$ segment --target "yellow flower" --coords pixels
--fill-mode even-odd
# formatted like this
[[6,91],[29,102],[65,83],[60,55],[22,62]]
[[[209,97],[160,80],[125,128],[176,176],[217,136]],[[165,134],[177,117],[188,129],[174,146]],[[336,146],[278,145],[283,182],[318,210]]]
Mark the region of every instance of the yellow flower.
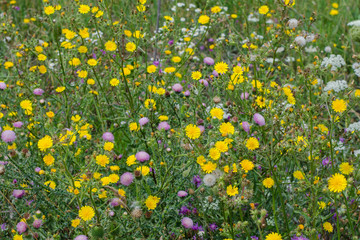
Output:
[[89,206],[83,206],[79,211],[79,217],[84,221],[88,221],[92,219],[95,215],[95,212],[93,208]]
[[58,87],[54,90],[59,93],[60,93],[64,91],[65,89],[65,87],[63,86],[59,87]]
[[46,112],[46,114],[49,118],[53,118],[55,116],[54,112],[50,111],[48,112]]
[[45,137],[41,138],[38,142],[38,147],[41,151],[45,151],[47,149],[52,147],[53,146],[53,142],[50,136],[46,135]]
[[215,144],[215,148],[220,152],[222,153],[227,152],[229,148],[227,143],[224,141],[217,141]]
[[80,46],[78,49],[79,53],[86,53],[88,50],[89,49],[85,46]]
[[217,165],[216,163],[213,163],[209,161],[209,162],[206,163],[201,165],[202,170],[207,173],[211,173],[216,169]]
[[295,171],[293,174],[294,178],[298,179],[299,180],[304,180],[305,179],[304,174],[300,171]]
[[157,118],[161,121],[167,121],[169,119],[168,116],[165,115],[161,115]]
[[44,11],[46,15],[50,15],[54,13],[55,11],[54,7],[52,6],[46,6],[48,7],[44,7]]
[[136,159],[135,155],[131,155],[127,158],[126,163],[129,167],[130,166],[136,164]]
[[181,60],[182,59],[178,56],[173,56],[175,57],[172,57],[171,61],[175,63],[179,63]]
[[227,188],[227,195],[232,196],[234,196],[239,193],[238,188],[239,187],[234,187],[231,185],[230,184]]
[[259,13],[263,15],[267,14],[269,11],[269,10],[268,6],[264,5],[259,8]]
[[320,209],[324,209],[326,207],[326,203],[322,201],[320,202],[318,202],[319,208]]
[[176,71],[176,68],[174,67],[168,67],[164,69],[164,72],[168,73],[172,73]]
[[224,111],[220,108],[215,107],[217,108],[212,108],[210,112],[212,118],[216,118],[220,120],[221,120],[223,119]]
[[357,97],[360,97],[360,89],[356,89],[354,94],[356,98]]
[[211,159],[212,158],[214,160],[218,160],[220,158],[221,154],[219,150],[215,148],[211,148],[209,151],[209,155]]
[[347,175],[351,174],[353,172],[354,168],[354,167],[347,162],[342,162],[344,163],[341,163],[339,168],[342,174]]
[[235,128],[234,130],[234,126],[229,122],[225,123],[223,123],[221,124],[219,129],[220,133],[222,133],[223,136],[227,136],[229,134],[234,134]]
[[30,100],[24,100],[20,102],[20,107],[25,110],[30,110],[31,112],[32,108],[32,104]]
[[135,122],[133,122],[129,124],[129,127],[130,131],[139,131],[140,130],[140,126]]
[[332,102],[332,108],[335,112],[340,113],[344,112],[347,108],[347,106],[345,100],[341,99],[337,99]]
[[210,18],[206,15],[201,15],[198,20],[199,23],[204,25],[205,24],[209,23]]
[[39,54],[38,56],[38,60],[40,61],[44,61],[48,58],[43,54]]
[[44,163],[48,166],[54,165],[53,164],[55,160],[54,157],[50,154],[46,155],[43,157],[43,159]]
[[120,177],[116,174],[110,174],[109,177],[109,182],[112,183],[117,183],[119,181]]
[[195,80],[199,80],[202,76],[201,72],[197,71],[194,72],[193,71],[191,77]]
[[147,67],[147,71],[148,73],[152,73],[156,72],[157,67],[155,65],[151,65]]
[[324,231],[325,230],[330,233],[333,232],[333,226],[330,224],[332,223],[326,222],[323,224]]
[[13,240],[23,240],[23,239],[22,235],[20,235],[16,234],[15,236],[14,234]]
[[104,167],[108,164],[109,164],[109,160],[108,156],[104,155],[100,155],[96,156],[96,163],[101,166]]
[[104,147],[103,147],[105,151],[111,151],[114,147],[114,143],[110,142],[105,142],[104,145]]
[[88,31],[88,28],[83,28],[85,29],[80,29],[79,31],[79,35],[84,39],[88,38],[90,35]]
[[80,224],[80,219],[74,219],[73,221],[72,219],[71,226],[75,228]]
[[216,63],[214,67],[215,71],[220,74],[223,74],[227,72],[228,70],[228,64],[227,64],[223,62],[218,62],[220,63]]
[[117,46],[115,42],[111,41],[107,41],[105,44],[105,50],[108,51],[115,51],[117,48]]
[[69,62],[70,65],[73,66],[77,66],[81,64],[81,62],[79,58],[72,58]]
[[5,69],[7,69],[13,67],[14,65],[12,62],[6,61],[4,64]]
[[144,103],[145,107],[148,109],[153,108],[151,109],[156,109],[156,103],[154,99],[146,99]]
[[47,181],[43,183],[45,184],[43,185],[47,186],[52,189],[55,189],[56,185],[57,184],[53,181]]
[[104,12],[101,10],[100,10],[96,13],[95,17],[98,18],[102,16]]
[[151,195],[146,199],[145,203],[149,211],[150,210],[154,210],[159,202],[160,200],[160,198],[155,196],[151,196]]
[[136,50],[136,46],[135,43],[131,42],[128,42],[125,47],[128,52],[134,52]]
[[90,7],[87,5],[82,4],[81,6],[80,4],[78,11],[80,12],[78,13],[84,14],[88,13],[90,11]]
[[262,183],[263,183],[264,187],[269,188],[273,187],[274,183],[274,180],[271,178],[268,178],[264,179]]
[[245,172],[246,174],[249,170],[250,171],[254,168],[254,164],[250,161],[246,159],[244,161],[243,159],[240,163],[240,164],[242,168]]
[[87,61],[88,65],[92,66],[96,66],[97,64],[97,60],[95,59],[90,59]]
[[339,11],[336,9],[331,9],[330,13],[328,13],[332,16],[335,16],[339,14]]
[[343,174],[335,173],[337,174],[332,175],[328,181],[328,187],[331,192],[336,192],[334,193],[341,192],[347,187],[347,181]]
[[221,9],[219,6],[215,6],[211,8],[211,12],[214,13],[218,13],[222,10]]
[[259,143],[257,139],[253,137],[250,137],[246,142],[246,147],[250,150],[254,150],[258,148],[259,148]]
[[79,122],[81,120],[81,116],[79,115],[74,115],[76,116],[72,116],[71,119],[73,122]]
[[89,73],[85,70],[81,70],[77,72],[78,77],[82,78],[86,78],[88,74]]
[[149,174],[150,170],[151,169],[147,166],[140,166],[135,169],[139,171],[140,171],[143,176],[145,176]]
[[190,125],[187,125],[185,129],[187,137],[191,139],[196,139],[200,137],[201,132],[200,128],[193,124],[188,124]]
[[119,84],[119,80],[115,78],[114,78],[110,80],[110,85],[113,86],[117,86]]
[[295,5],[295,0],[283,0],[285,5],[288,6],[292,7],[293,6]]
[[268,234],[265,239],[266,240],[282,240],[282,238],[281,234],[276,233],[272,232],[273,233]]

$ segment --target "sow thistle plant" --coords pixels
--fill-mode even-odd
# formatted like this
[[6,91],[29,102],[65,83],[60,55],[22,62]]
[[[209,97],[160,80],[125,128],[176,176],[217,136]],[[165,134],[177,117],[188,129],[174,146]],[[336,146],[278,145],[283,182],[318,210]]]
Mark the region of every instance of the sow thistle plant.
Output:
[[357,239],[360,235],[358,226],[360,135],[359,42],[357,37],[359,5],[355,0],[337,2],[281,0],[256,2],[250,1],[109,1],[79,0],[5,1],[0,9],[0,136],[0,239],[222,239],[295,240],[318,239]]

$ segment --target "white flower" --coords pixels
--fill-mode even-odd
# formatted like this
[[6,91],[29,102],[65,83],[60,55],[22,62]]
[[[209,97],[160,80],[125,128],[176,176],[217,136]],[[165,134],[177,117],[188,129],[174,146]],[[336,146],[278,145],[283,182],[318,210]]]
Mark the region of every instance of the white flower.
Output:
[[248,17],[248,21],[251,22],[259,22],[259,20],[254,14],[250,14]]
[[292,29],[297,27],[298,25],[298,20],[293,18],[294,19],[290,19],[288,22],[289,28],[291,28]]
[[295,41],[296,44],[302,47],[306,45],[306,41],[304,37],[302,36],[297,36],[294,41]]
[[206,174],[203,179],[205,185],[209,187],[211,187],[211,186],[215,185],[216,181],[216,177],[212,174]]
[[357,122],[350,124],[346,130],[349,132],[358,131],[360,131],[360,121],[358,122]]
[[330,57],[325,57],[322,62],[321,65],[321,66],[326,68],[330,66],[331,66],[331,71],[335,71],[339,68],[346,65],[345,61],[344,60],[341,55],[337,55],[331,54]]
[[360,149],[354,151],[354,155],[356,156],[360,155]]
[[328,82],[324,89],[324,91],[330,91],[332,90],[336,92],[339,92],[348,88],[347,82],[344,80],[339,80],[335,81],[332,81]]
[[360,63],[354,63],[352,66],[353,69],[355,73],[359,78],[360,76]]
[[357,20],[350,22],[346,25],[351,26],[358,26],[359,28],[360,24],[360,20]]
[[325,52],[330,53],[331,53],[332,50],[330,46],[326,46],[324,50]]
[[318,52],[317,51],[317,47],[309,46],[310,47],[305,47],[305,52],[310,53]]

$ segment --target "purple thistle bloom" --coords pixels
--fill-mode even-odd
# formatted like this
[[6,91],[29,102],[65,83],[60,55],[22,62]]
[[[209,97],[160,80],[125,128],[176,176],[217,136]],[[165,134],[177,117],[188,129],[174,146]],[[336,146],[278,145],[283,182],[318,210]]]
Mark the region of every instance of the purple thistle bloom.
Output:
[[113,198],[110,203],[111,206],[116,207],[120,205],[121,203],[120,199],[118,198]]
[[199,83],[200,83],[204,85],[206,87],[208,87],[209,84],[207,80],[201,79],[200,78]]
[[21,128],[23,126],[23,122],[19,121],[16,122],[15,123],[14,121],[13,126],[17,128]]
[[6,131],[2,132],[1,137],[3,141],[9,143],[9,142],[13,142],[16,138],[15,132],[11,130],[4,130]]
[[292,240],[309,240],[309,239],[303,236],[298,236],[300,237],[295,236],[290,239]]
[[44,91],[44,90],[40,88],[37,88],[33,90],[33,94],[40,96],[43,95]]
[[180,209],[179,214],[182,215],[187,215],[191,213],[191,212],[186,206],[182,206]]
[[140,119],[139,122],[140,126],[142,126],[148,123],[149,121],[150,120],[146,117],[144,117]]
[[243,129],[243,130],[248,133],[250,130],[250,124],[248,122],[244,121],[244,123],[243,121],[241,125]]
[[265,125],[265,121],[264,117],[260,114],[259,113],[255,113],[253,117],[254,122],[256,122],[259,126],[263,126]]
[[197,186],[195,187],[199,187],[201,185],[202,181],[201,177],[199,175],[195,175],[192,180],[192,182]]
[[22,222],[20,222],[16,225],[17,231],[20,235],[21,234],[25,232],[26,232],[27,228],[27,227],[26,223]]
[[0,89],[3,90],[7,88],[7,86],[4,82],[0,82]]
[[103,140],[111,142],[114,142],[114,135],[110,132],[105,132],[102,136]]
[[185,191],[180,191],[177,193],[178,197],[185,197],[189,194]]
[[88,240],[88,237],[85,235],[80,235],[76,237],[75,236],[74,240]]
[[164,122],[160,122],[158,126],[158,130],[163,130],[161,129],[168,130],[170,129],[170,126],[165,120]]
[[172,88],[173,91],[178,93],[182,91],[183,89],[182,85],[178,83],[177,83],[173,85]]
[[210,57],[205,57],[204,59],[204,63],[208,65],[214,65],[214,59]]
[[242,100],[247,99],[248,99],[249,95],[249,93],[247,92],[243,93],[241,93],[241,98]]
[[147,152],[143,151],[141,151],[137,153],[136,154],[135,156],[136,158],[139,162],[144,162],[149,160],[150,158],[150,156]]
[[186,228],[192,228],[193,226],[193,220],[187,217],[184,217],[181,221],[182,226],[184,226]]
[[211,231],[215,231],[217,229],[217,225],[215,223],[211,223],[209,226],[209,228]]
[[40,219],[36,219],[33,223],[33,227],[37,229],[41,227],[42,225],[42,220]]
[[125,172],[125,173],[121,175],[120,180],[121,184],[125,186],[129,186],[132,182],[134,178],[133,174],[129,172]]
[[13,192],[13,196],[18,199],[22,198],[25,194],[25,191],[23,190],[14,190]]

